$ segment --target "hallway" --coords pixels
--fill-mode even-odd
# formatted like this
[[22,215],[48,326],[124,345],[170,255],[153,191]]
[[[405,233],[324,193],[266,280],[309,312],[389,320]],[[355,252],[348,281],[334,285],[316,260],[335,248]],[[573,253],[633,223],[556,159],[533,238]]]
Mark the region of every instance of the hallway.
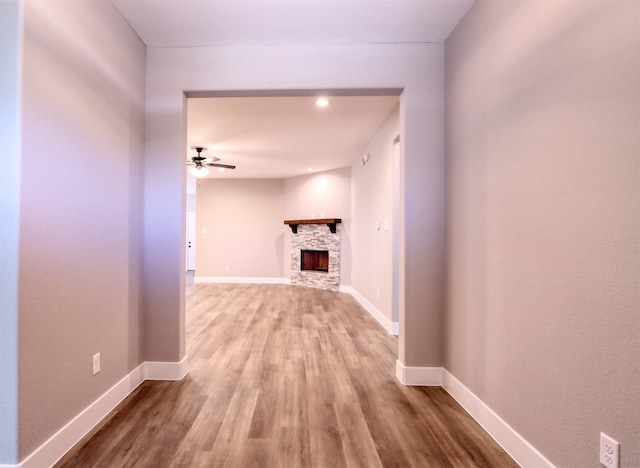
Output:
[[145,382],[117,408],[109,422],[61,466],[68,467],[287,467],[397,466],[402,467],[508,467],[517,466],[441,387],[403,387],[394,378],[397,339],[389,335],[347,294],[283,285],[187,284],[187,341],[190,373],[182,382]]

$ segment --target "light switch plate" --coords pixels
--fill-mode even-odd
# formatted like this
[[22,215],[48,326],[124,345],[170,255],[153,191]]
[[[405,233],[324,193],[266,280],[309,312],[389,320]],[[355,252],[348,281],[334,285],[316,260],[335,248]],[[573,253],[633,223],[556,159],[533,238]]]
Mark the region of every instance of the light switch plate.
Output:
[[97,353],[93,355],[92,363],[93,361],[93,374],[91,375],[95,375],[100,372],[100,353]]

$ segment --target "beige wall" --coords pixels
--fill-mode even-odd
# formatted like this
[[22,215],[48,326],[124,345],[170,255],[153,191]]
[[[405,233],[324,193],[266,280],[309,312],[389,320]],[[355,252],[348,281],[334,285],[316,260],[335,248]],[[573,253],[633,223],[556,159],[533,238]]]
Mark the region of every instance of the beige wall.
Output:
[[241,277],[284,278],[284,247],[286,234],[283,222],[284,204],[284,181],[280,179],[203,179],[198,181],[197,191],[196,242],[196,277]]
[[[394,175],[392,153],[394,139],[399,135],[399,108],[396,108],[360,155],[352,165],[352,213],[353,263],[352,286],[391,321],[397,322],[399,318],[392,315],[392,237],[399,234],[393,232],[393,179]],[[370,159],[364,166],[360,163],[362,155],[368,153]],[[385,230],[385,220],[389,221],[389,230]],[[376,229],[376,223],[380,223],[380,230]]]
[[446,43],[447,79],[448,225],[449,271],[446,367],[554,464],[565,467],[598,466],[599,434],[601,430],[621,442],[621,467],[636,467],[640,457],[640,288],[639,201],[640,3],[633,1],[512,1],[478,1]]
[[[139,349],[140,270],[144,83],[145,47],[110,2],[24,1],[24,40],[23,59],[20,240],[19,261],[19,458],[26,456],[122,378],[140,362]],[[101,352],[102,371],[92,377],[92,354]]]
[[280,278],[290,278],[290,228],[282,223],[286,219],[295,219],[329,217],[342,217],[341,236],[343,284],[349,284],[351,263],[349,226],[350,212],[350,192],[351,186],[350,167],[285,179],[203,179],[198,181],[197,197],[196,277],[202,279],[206,277]]
[[[308,219],[328,217],[341,218],[343,222],[338,226],[341,236],[341,274],[340,285],[351,285],[352,254],[351,217],[351,171],[348,167],[335,170],[316,173],[285,179],[285,202],[284,219]],[[285,231],[285,242],[284,259],[285,277],[290,278],[291,230],[287,227]]]

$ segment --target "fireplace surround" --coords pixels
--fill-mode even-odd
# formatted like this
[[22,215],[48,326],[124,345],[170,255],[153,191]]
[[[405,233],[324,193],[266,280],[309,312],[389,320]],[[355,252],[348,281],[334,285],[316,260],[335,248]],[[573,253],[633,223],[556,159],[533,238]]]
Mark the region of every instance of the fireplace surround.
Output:
[[338,291],[340,283],[340,232],[337,225],[342,221],[338,218],[330,218],[328,219],[306,220],[295,220],[285,221],[291,228],[291,284],[301,286]]

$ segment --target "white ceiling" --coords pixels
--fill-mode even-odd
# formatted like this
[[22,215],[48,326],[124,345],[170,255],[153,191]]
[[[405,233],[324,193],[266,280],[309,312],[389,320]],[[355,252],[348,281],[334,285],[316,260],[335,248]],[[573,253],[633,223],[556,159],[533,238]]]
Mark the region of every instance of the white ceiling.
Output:
[[[405,43],[444,42],[475,0],[111,0],[148,47],[190,47],[234,45]],[[190,98],[188,116],[188,146],[207,146],[209,150],[206,155],[219,157],[222,163],[237,165],[237,170],[221,173],[213,170],[209,177],[280,178],[304,174],[309,166],[319,171],[348,166],[360,155],[373,135],[398,102],[398,96],[371,96],[333,97],[331,105],[325,109],[316,109],[311,96],[304,97],[218,98]]]
[[[237,165],[237,169],[221,173],[212,169],[209,177],[262,178],[285,178],[308,173],[308,168],[313,168],[314,172],[349,166],[362,154],[370,140],[398,104],[399,96],[330,96],[330,105],[323,108],[316,107],[314,96],[300,97],[248,97],[192,98],[188,99],[188,146],[204,146],[209,149],[202,155],[219,157],[221,163]],[[189,157],[195,155],[195,151],[188,150]]]
[[443,42],[449,35],[472,4],[474,0],[111,0],[116,6],[148,47],[192,47],[239,44],[263,44],[384,43]]

